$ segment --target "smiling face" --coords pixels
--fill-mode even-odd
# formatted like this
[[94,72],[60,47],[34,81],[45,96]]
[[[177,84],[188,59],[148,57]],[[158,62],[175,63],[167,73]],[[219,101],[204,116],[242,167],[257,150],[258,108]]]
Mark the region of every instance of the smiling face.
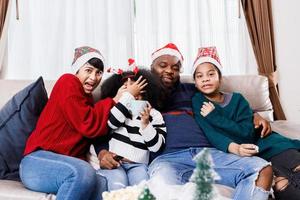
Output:
[[165,87],[170,88],[174,87],[177,82],[178,82],[179,78],[180,69],[181,65],[180,61],[177,57],[169,55],[163,55],[154,60],[151,66],[152,72],[154,72],[160,79],[162,83]]
[[86,94],[91,94],[94,89],[98,86],[102,78],[103,72],[88,63],[86,63],[80,68],[76,74],[82,84],[84,90]]
[[218,69],[212,64],[207,62],[199,65],[197,67],[195,71],[194,77],[195,81],[195,85],[197,89],[206,95],[218,94],[219,90],[221,79],[220,74],[218,71]]

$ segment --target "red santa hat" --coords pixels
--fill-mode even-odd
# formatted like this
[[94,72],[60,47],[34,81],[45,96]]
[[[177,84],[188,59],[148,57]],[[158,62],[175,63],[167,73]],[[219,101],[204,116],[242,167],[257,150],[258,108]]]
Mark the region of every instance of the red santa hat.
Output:
[[211,46],[213,47],[202,47],[198,49],[198,53],[197,57],[194,62],[193,67],[192,74],[194,74],[197,67],[199,65],[206,62],[211,63],[217,67],[220,71],[222,68],[222,64],[221,66],[220,60],[218,55],[217,50],[215,46]]
[[104,64],[104,58],[100,52],[100,51],[91,47],[86,46],[82,46],[75,49],[74,57],[71,68],[73,69],[71,70],[75,73],[85,64],[92,58],[96,58],[100,59]]
[[[177,57],[181,63],[182,66],[183,62],[184,59],[181,53],[175,44],[171,43],[168,43],[168,44],[161,48],[155,51],[151,54],[152,62],[159,57],[165,55],[169,55]],[[182,72],[182,68],[181,66],[181,70]]]

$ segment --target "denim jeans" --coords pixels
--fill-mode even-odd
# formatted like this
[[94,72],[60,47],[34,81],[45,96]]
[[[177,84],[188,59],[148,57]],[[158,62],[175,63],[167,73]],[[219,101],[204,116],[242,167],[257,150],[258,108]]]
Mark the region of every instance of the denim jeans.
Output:
[[[257,157],[240,157],[233,154],[225,153],[214,148],[209,148],[213,163],[213,168],[220,178],[214,181],[216,183],[229,186],[235,189],[233,199],[240,200],[264,200],[268,199],[268,192],[259,187],[255,186],[255,180],[257,179],[259,171],[269,164],[262,159]],[[159,156],[150,163],[149,170],[150,178],[154,178],[159,179],[168,184],[183,184],[189,181],[189,180],[197,163],[192,158],[204,148],[190,148],[188,149],[166,154]]]
[[134,163],[122,163],[121,166],[115,169],[110,170],[106,169],[101,169],[97,170],[97,174],[99,174],[102,176],[106,177],[108,185],[108,190],[110,191],[119,189],[123,188],[127,186],[137,185],[138,184],[144,180],[148,180],[149,178],[147,171],[148,171],[148,168],[146,164]]
[[54,153],[49,151],[39,150],[28,155],[23,158],[20,165],[20,177],[25,187],[31,190],[40,192],[56,194],[56,200],[97,200],[102,199],[102,192],[107,190],[107,183],[105,178],[96,174],[96,172],[88,162],[72,157]]

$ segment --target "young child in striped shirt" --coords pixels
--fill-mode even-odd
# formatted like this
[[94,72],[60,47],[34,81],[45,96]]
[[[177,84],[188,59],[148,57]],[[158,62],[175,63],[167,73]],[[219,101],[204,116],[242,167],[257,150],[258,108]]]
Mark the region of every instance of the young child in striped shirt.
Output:
[[[157,77],[148,70],[135,67],[128,71],[115,70],[115,73],[104,82],[101,87],[101,98],[114,96],[121,85],[125,90],[128,85],[132,84],[141,76],[146,79],[147,85],[141,93],[135,96],[131,95],[129,92],[125,92],[116,105],[111,109],[108,124],[111,129],[109,136],[109,151],[112,152],[116,162],[119,162],[119,167],[114,169],[99,169],[98,173],[106,177],[108,182],[108,189],[109,191],[123,188],[129,185],[134,185],[138,184],[142,181],[148,179],[148,175],[147,171],[148,167],[150,152],[159,152],[164,146],[165,142],[166,128],[165,123],[161,114],[157,109],[161,108],[162,104],[162,87]],[[136,113],[136,108],[142,105],[139,112]]]

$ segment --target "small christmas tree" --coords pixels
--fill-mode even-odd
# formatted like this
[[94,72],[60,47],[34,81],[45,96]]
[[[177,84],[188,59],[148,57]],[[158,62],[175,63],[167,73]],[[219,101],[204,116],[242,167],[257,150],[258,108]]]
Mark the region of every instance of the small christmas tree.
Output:
[[156,199],[153,194],[152,194],[147,186],[146,186],[139,196],[138,199],[139,200],[156,200]]
[[195,193],[194,200],[209,200],[213,199],[213,188],[212,184],[214,179],[214,172],[211,166],[212,166],[212,160],[208,149],[204,148],[200,153],[196,155],[194,159],[196,162],[196,167],[191,177],[191,181],[196,183],[196,189]]

